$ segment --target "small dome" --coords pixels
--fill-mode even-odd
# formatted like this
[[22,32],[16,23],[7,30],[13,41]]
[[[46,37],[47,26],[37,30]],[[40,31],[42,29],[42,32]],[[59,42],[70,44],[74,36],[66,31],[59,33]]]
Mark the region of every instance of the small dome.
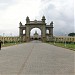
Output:
[[43,16],[42,19],[45,19],[45,16]]
[[28,15],[26,18],[27,19],[29,19]]
[[34,22],[36,23],[37,21],[35,18]]
[[51,21],[50,25],[53,26],[53,21]]
[[21,21],[19,24],[22,25]]

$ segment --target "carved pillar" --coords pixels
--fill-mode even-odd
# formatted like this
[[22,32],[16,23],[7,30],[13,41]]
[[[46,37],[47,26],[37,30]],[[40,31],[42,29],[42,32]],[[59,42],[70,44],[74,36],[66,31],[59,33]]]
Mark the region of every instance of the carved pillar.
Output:
[[42,30],[42,41],[45,42],[46,40],[46,29],[45,25],[43,25]]
[[20,21],[19,26],[19,36],[22,36],[23,32],[22,28],[20,27],[22,27],[22,23]]
[[21,27],[20,32],[20,40],[23,41],[23,29]]
[[52,38],[53,36],[53,20],[50,24],[51,28],[50,27],[51,31],[50,30],[51,33]]
[[29,26],[26,26],[26,40],[27,42],[30,41],[30,35]]
[[51,35],[53,38],[53,28],[51,28]]

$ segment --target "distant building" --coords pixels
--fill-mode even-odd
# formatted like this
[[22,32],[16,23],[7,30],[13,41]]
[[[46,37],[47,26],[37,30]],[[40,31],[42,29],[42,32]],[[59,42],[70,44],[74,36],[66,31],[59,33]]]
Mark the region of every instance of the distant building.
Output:
[[36,30],[33,36],[34,39],[36,40],[40,38],[39,34],[37,32]]

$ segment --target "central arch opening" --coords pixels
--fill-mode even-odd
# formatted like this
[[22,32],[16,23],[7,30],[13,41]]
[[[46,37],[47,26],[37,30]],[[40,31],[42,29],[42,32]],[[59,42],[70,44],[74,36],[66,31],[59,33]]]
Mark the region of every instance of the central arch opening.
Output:
[[32,28],[30,31],[30,40],[41,40],[41,29],[37,28]]

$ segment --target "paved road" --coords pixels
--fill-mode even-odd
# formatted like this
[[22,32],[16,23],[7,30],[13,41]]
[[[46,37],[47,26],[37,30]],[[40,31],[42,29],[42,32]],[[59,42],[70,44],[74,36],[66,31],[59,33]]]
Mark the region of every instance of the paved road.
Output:
[[33,41],[33,42],[22,44],[17,45],[3,48],[2,49],[0,52],[0,75],[75,75],[74,72],[74,65],[75,67],[74,62],[75,64],[74,59],[74,51],[73,51],[66,49],[50,45],[51,44],[42,43],[37,41]]

